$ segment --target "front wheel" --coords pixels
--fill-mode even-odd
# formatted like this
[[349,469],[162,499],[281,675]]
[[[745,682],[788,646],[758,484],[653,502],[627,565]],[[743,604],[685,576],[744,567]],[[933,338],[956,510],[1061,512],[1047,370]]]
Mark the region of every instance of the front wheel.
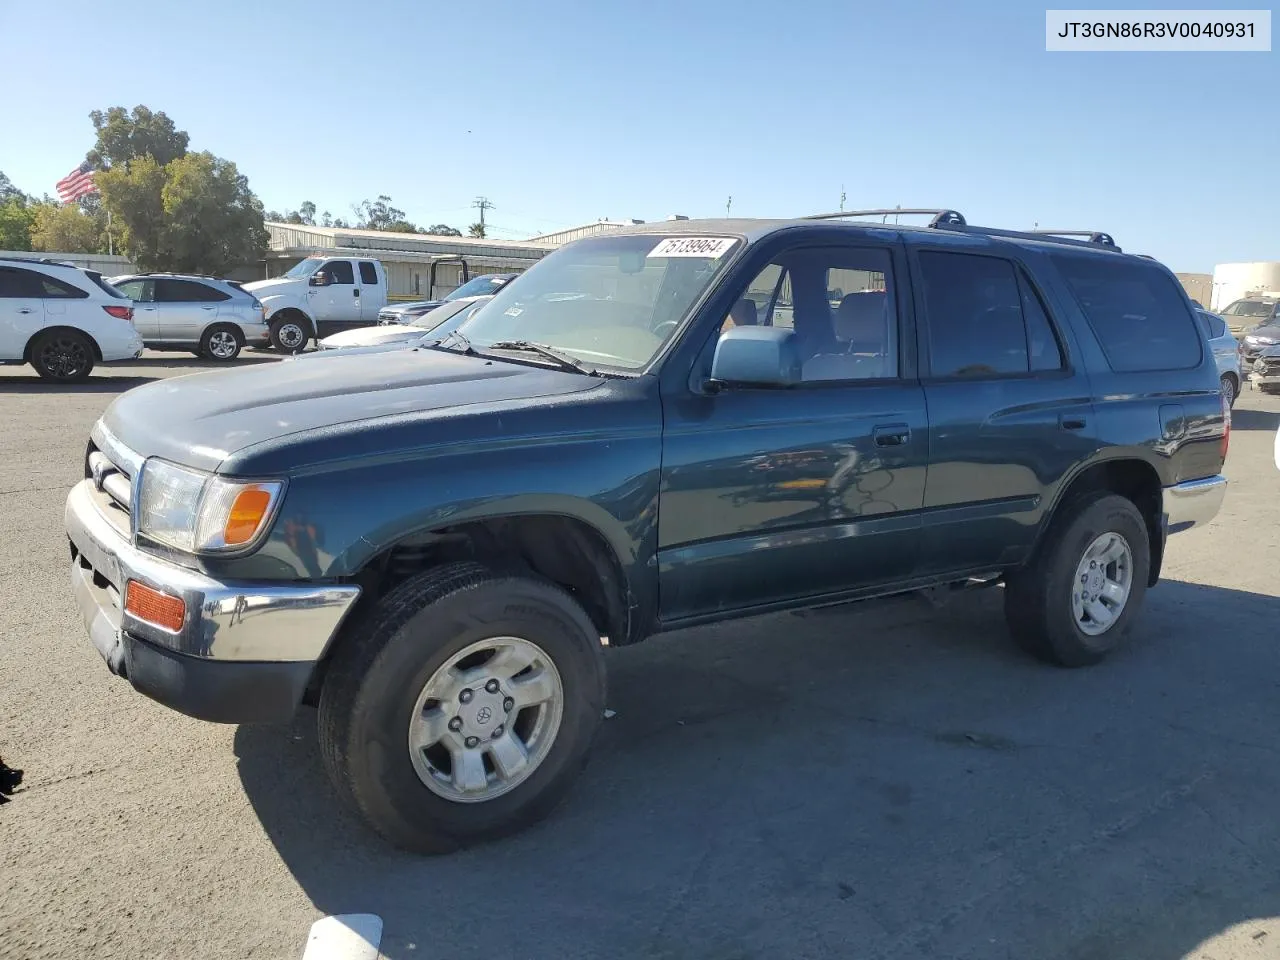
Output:
[[1010,575],[1005,588],[1005,613],[1013,638],[1026,650],[1039,658],[1064,666],[1082,666],[1097,663],[1119,645],[1144,599],[1150,567],[1150,545],[1145,520],[1131,500],[1105,491],[1086,495],[1062,507],[1035,558],[1026,568]]
[[305,348],[310,335],[310,330],[305,321],[289,316],[272,321],[269,328],[271,343],[274,349],[281,353],[294,354],[302,352]]
[[59,382],[73,382],[85,380],[93,368],[95,359],[93,345],[87,336],[75,330],[52,330],[41,334],[31,346],[30,361],[40,377]]
[[521,829],[550,813],[584,765],[604,708],[605,678],[598,631],[579,605],[559,587],[530,577],[500,575],[473,563],[456,563],[413,577],[382,598],[342,643],[326,675],[320,701],[319,736],[326,767],[338,793],[390,842],[418,853],[442,853]]

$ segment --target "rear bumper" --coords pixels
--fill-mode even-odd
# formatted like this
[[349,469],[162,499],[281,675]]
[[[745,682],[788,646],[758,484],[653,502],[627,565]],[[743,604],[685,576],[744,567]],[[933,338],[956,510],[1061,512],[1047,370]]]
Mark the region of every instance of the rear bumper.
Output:
[[1228,481],[1224,476],[1218,475],[1211,477],[1180,483],[1163,488],[1163,508],[1167,532],[1172,533],[1181,532],[1210,521],[1216,516],[1221,507],[1226,491]]
[[[353,585],[335,584],[227,582],[157,558],[136,548],[101,514],[91,481],[85,480],[73,488],[66,505],[65,526],[72,547],[71,586],[91,641],[114,673],[126,677],[137,690],[184,714],[218,723],[285,720],[296,710],[316,662],[321,658],[360,591]],[[140,619],[124,609],[125,586],[132,580],[183,600],[186,613],[181,629],[175,632]]]

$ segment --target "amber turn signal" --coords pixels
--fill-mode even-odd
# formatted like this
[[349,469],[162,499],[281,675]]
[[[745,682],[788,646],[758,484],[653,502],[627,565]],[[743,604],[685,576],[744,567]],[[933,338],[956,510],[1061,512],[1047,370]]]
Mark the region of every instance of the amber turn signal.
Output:
[[224,529],[224,543],[228,546],[241,545],[253,540],[271,504],[271,492],[259,487],[250,487],[239,492],[230,509]]
[[175,633],[180,631],[185,621],[185,603],[182,598],[163,593],[135,580],[129,580],[126,585],[125,598],[125,610],[138,619]]

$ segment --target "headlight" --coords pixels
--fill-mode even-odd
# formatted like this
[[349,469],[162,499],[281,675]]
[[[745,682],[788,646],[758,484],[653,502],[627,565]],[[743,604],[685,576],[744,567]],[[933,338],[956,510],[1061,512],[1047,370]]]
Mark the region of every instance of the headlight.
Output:
[[283,490],[283,482],[236,482],[152,458],[146,461],[141,471],[137,510],[138,531],[151,539],[184,552],[194,553],[239,551],[251,546],[269,526]]

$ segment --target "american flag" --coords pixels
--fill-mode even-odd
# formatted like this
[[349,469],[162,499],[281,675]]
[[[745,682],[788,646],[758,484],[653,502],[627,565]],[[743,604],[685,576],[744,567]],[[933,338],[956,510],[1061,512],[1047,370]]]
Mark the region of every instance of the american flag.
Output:
[[66,176],[56,183],[56,187],[59,198],[65,203],[70,203],[89,193],[97,192],[97,188],[93,181],[94,173],[89,163],[85,161]]

